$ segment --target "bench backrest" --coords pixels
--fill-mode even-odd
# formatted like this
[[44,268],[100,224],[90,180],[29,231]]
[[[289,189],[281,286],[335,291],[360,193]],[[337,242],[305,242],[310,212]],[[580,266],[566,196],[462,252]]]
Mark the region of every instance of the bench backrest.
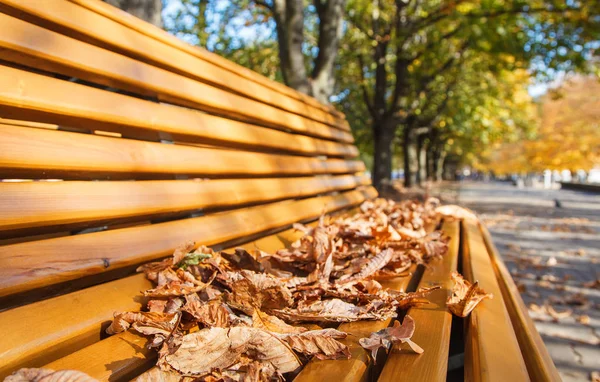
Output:
[[0,309],[92,285],[131,273],[137,264],[169,255],[178,245],[190,240],[207,245],[229,245],[288,227],[293,222],[315,219],[321,214],[352,206],[376,195],[358,155],[346,119],[331,107],[201,49],[191,47],[163,31],[97,0],[53,0],[43,3],[15,0],[0,0],[0,12],[0,220]]

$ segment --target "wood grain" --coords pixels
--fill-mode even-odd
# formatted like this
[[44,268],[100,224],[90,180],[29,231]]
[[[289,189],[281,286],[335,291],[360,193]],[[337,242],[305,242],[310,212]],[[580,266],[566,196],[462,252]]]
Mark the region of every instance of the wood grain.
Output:
[[[341,341],[349,347],[351,354],[351,358],[347,360],[319,360],[314,358],[304,367],[300,373],[294,380],[295,382],[316,381],[356,382],[368,380],[373,366],[373,360],[368,352],[360,346],[358,341],[364,337],[369,337],[372,333],[390,326],[394,319],[388,319],[380,321],[363,321],[344,323],[339,326],[338,330],[348,333],[348,337]],[[416,268],[412,267],[410,274],[406,277],[401,277],[383,282],[381,283],[385,288],[402,291],[405,291],[412,278],[412,274]]]
[[464,233],[463,248],[463,272],[470,281],[479,281],[479,285],[488,293],[493,293],[493,299],[484,300],[471,312],[466,329],[465,362],[465,380],[474,381],[530,381],[529,376],[503,297],[498,281],[495,275],[491,259],[476,221],[470,220],[462,222],[462,229]]
[[246,176],[309,175],[331,173],[352,173],[364,171],[364,164],[360,161],[314,158],[195,147],[191,146],[167,144],[60,131],[13,126],[0,124],[0,176],[8,177],[31,176],[38,178],[58,177],[68,179],[105,177],[109,179],[116,176],[130,179],[143,175],[147,177],[157,177],[157,174],[180,174],[197,175],[205,177]]
[[485,244],[490,255],[508,312],[510,316],[525,362],[531,380],[536,381],[561,381],[561,378],[545,345],[536,328],[534,323],[528,314],[528,310],[521,297],[519,291],[495,246],[493,243],[490,233],[484,225],[480,224]]
[[4,26],[0,41],[0,48],[3,48],[3,59],[34,68],[78,78],[103,85],[133,92],[141,95],[154,96],[171,103],[192,107],[237,119],[242,119],[285,130],[289,130],[313,136],[345,142],[352,142],[353,138],[351,133],[277,108],[200,82],[95,46],[76,40],[4,14],[0,14],[0,23]]
[[346,121],[320,108],[313,107],[297,99],[288,97],[204,60],[194,55],[148,36],[79,5],[63,0],[46,0],[46,7],[39,7],[35,3],[11,0],[4,0],[3,5],[5,12],[52,30],[58,31],[71,37],[85,41],[168,70],[245,96],[332,126],[348,130],[348,125]]
[[[140,292],[151,287],[151,283],[141,273],[121,279],[109,282],[68,294],[5,311],[0,313],[0,325],[6,331],[0,345],[0,380],[15,370],[24,367],[40,367],[100,341],[104,337],[103,330],[112,318],[114,312],[139,310],[145,302]],[[241,247],[250,250],[258,249],[269,252],[285,247],[303,235],[293,228],[240,245],[226,249],[228,251]]]
[[262,232],[299,221],[314,218],[325,212],[330,212],[361,203],[366,199],[376,196],[375,190],[370,188],[296,201],[287,201],[223,213],[139,227],[134,227],[10,245],[0,247],[0,296],[4,296],[109,271],[166,256],[182,243],[193,239],[199,244],[211,245]]
[[320,155],[354,157],[358,154],[357,148],[349,144],[284,132],[207,114],[199,111],[145,100],[5,66],[0,66],[0,111],[3,116],[17,119],[59,124],[82,129],[97,129],[115,132],[127,136],[153,132],[158,139],[159,134],[167,133],[174,140],[186,142],[210,144],[220,146],[249,148],[253,150],[265,150],[297,153],[305,155]]
[[412,340],[425,350],[423,354],[416,354],[405,346],[401,348],[395,347],[391,350],[378,381],[383,382],[401,380],[431,382],[446,381],[452,316],[446,307],[447,298],[451,295],[452,283],[450,275],[457,267],[460,236],[459,221],[446,221],[443,225],[443,232],[450,237],[449,248],[448,252],[443,259],[431,263],[424,273],[419,284],[419,289],[441,285],[442,289],[436,291],[428,296],[430,304],[410,309],[408,313],[415,321],[416,327]]
[[368,176],[346,176],[260,179],[210,180],[136,181],[116,181],[94,182],[85,181],[0,183],[0,232],[33,227],[53,226],[58,229],[77,223],[99,221],[108,221],[112,219],[152,215],[199,209],[229,208],[250,203],[261,203],[283,199],[303,197],[335,191],[347,190],[371,183]]
[[314,107],[319,108],[335,115],[339,118],[344,119],[345,117],[342,113],[336,110],[333,106],[321,103],[312,97],[288,87],[281,83],[269,79],[251,70],[226,59],[205,49],[198,47],[189,45],[180,39],[166,32],[162,29],[134,17],[106,3],[92,0],[69,0],[72,2],[78,4],[121,24],[164,43],[186,52],[217,66],[225,69],[243,78],[249,79],[277,92],[302,101]]

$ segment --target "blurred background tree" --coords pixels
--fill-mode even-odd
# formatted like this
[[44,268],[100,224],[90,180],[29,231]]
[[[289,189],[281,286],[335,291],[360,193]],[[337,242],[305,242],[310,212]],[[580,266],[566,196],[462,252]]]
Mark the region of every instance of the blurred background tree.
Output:
[[[567,99],[553,100],[551,94],[535,100],[527,90],[574,72],[591,73],[596,77],[586,77],[589,84],[596,81],[599,73],[596,57],[600,43],[600,2],[577,0],[196,0],[164,0],[164,26],[166,30],[191,43],[205,48],[325,102],[330,102],[346,114],[361,152],[361,157],[370,167],[375,186],[381,188],[397,173],[403,172],[405,186],[417,185],[428,179],[437,180],[452,173],[451,165],[468,165],[501,173],[542,170],[548,168],[587,166],[598,164],[597,127],[597,115],[578,111],[575,106],[598,109],[597,104]],[[581,92],[573,88],[565,88],[564,94]],[[582,117],[575,120],[568,118],[573,111]],[[138,0],[109,0],[133,3]]]

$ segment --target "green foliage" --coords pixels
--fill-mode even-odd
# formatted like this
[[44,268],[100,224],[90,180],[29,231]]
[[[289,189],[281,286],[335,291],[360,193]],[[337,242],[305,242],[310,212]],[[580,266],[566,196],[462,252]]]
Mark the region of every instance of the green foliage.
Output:
[[[593,56],[600,48],[600,2],[579,0],[348,0],[344,32],[337,58],[334,104],[345,113],[353,131],[363,159],[370,164],[374,153],[374,129],[386,118],[392,118],[399,127],[393,140],[396,146],[401,143],[403,128],[429,127],[428,145],[446,150],[463,163],[480,164],[489,159],[488,149],[499,144],[533,136],[539,125],[536,106],[526,90],[533,80],[541,81],[552,80],[557,73],[576,71],[600,73]],[[273,0],[239,0],[228,2],[213,0],[180,0],[184,5],[164,21],[168,30],[271,78],[281,81],[275,25],[269,9]],[[305,1],[305,43],[303,48],[308,69],[317,52],[318,20],[313,2]]]

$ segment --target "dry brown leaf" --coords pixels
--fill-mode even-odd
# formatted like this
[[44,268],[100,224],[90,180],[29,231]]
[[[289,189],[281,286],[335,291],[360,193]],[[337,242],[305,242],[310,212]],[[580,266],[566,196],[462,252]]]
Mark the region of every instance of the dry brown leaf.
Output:
[[243,354],[251,354],[253,358],[260,361],[269,362],[281,373],[291,372],[296,370],[302,365],[291,348],[281,339],[270,333],[260,329],[244,327],[218,328],[216,327],[185,335],[181,339],[181,345],[172,353],[161,358],[160,365],[163,369],[170,368],[186,375],[196,375],[203,374],[215,369],[226,369],[237,363]]
[[237,306],[235,307],[241,309],[250,315],[256,309],[276,309],[289,306],[292,302],[292,295],[288,288],[278,279],[270,275],[243,270],[239,272],[226,272],[227,281],[232,291],[229,301]]
[[358,343],[364,348],[371,351],[372,359],[376,359],[377,352],[380,348],[384,348],[387,351],[393,344],[400,343],[406,343],[410,346],[412,350],[419,354],[423,353],[423,349],[419,347],[416,343],[412,342],[411,338],[415,330],[415,323],[411,316],[407,315],[404,319],[402,324],[396,320],[392,326],[373,333],[367,338],[361,338]]
[[177,315],[153,312],[125,312],[121,313],[115,313],[113,321],[110,326],[106,329],[106,333],[110,335],[120,333],[127,330],[132,325],[136,325],[135,329],[139,331],[144,330],[143,328],[153,328],[157,330],[168,334],[172,331],[177,320]]
[[335,329],[323,329],[321,330],[315,330],[302,333],[288,334],[278,335],[278,337],[283,339],[296,351],[308,356],[314,356],[320,359],[349,359],[351,355],[347,346],[336,340],[337,339],[344,338],[348,335]]
[[195,245],[194,241],[189,241],[176,248],[173,254],[173,264],[177,265],[178,264],[185,258],[188,253],[194,249]]
[[257,309],[255,309],[252,316],[253,327],[276,333],[300,333],[305,332],[308,330],[302,327],[297,327],[289,325],[280,319],[274,316],[272,316]]
[[391,306],[387,309],[381,311],[371,310],[366,307],[361,307],[336,298],[322,301],[317,301],[307,305],[300,306],[296,309],[292,309],[274,310],[273,312],[279,317],[292,322],[304,322],[308,321],[323,322],[349,322],[361,320],[381,320],[395,315],[395,309]]
[[362,269],[359,273],[345,278],[340,278],[339,283],[345,283],[357,280],[366,278],[374,274],[379,270],[386,266],[390,261],[394,255],[394,251],[388,248],[380,252],[375,256],[371,259],[368,262]]
[[231,325],[230,316],[231,312],[227,306],[219,301],[215,301],[205,302],[200,300],[197,298],[188,298],[186,303],[182,310],[193,316],[197,321],[208,327],[227,327]]
[[483,299],[487,298],[491,299],[494,296],[490,293],[486,293],[482,288],[478,287],[478,281],[471,285],[471,283],[463,278],[464,277],[457,272],[452,272],[452,279],[454,283],[452,290],[452,296],[449,297],[447,301],[447,306],[450,311],[457,316],[462,317],[466,317]]
[[16,371],[4,379],[5,382],[99,382],[95,379],[82,372],[73,370],[62,370],[56,371],[44,368],[23,368]]

